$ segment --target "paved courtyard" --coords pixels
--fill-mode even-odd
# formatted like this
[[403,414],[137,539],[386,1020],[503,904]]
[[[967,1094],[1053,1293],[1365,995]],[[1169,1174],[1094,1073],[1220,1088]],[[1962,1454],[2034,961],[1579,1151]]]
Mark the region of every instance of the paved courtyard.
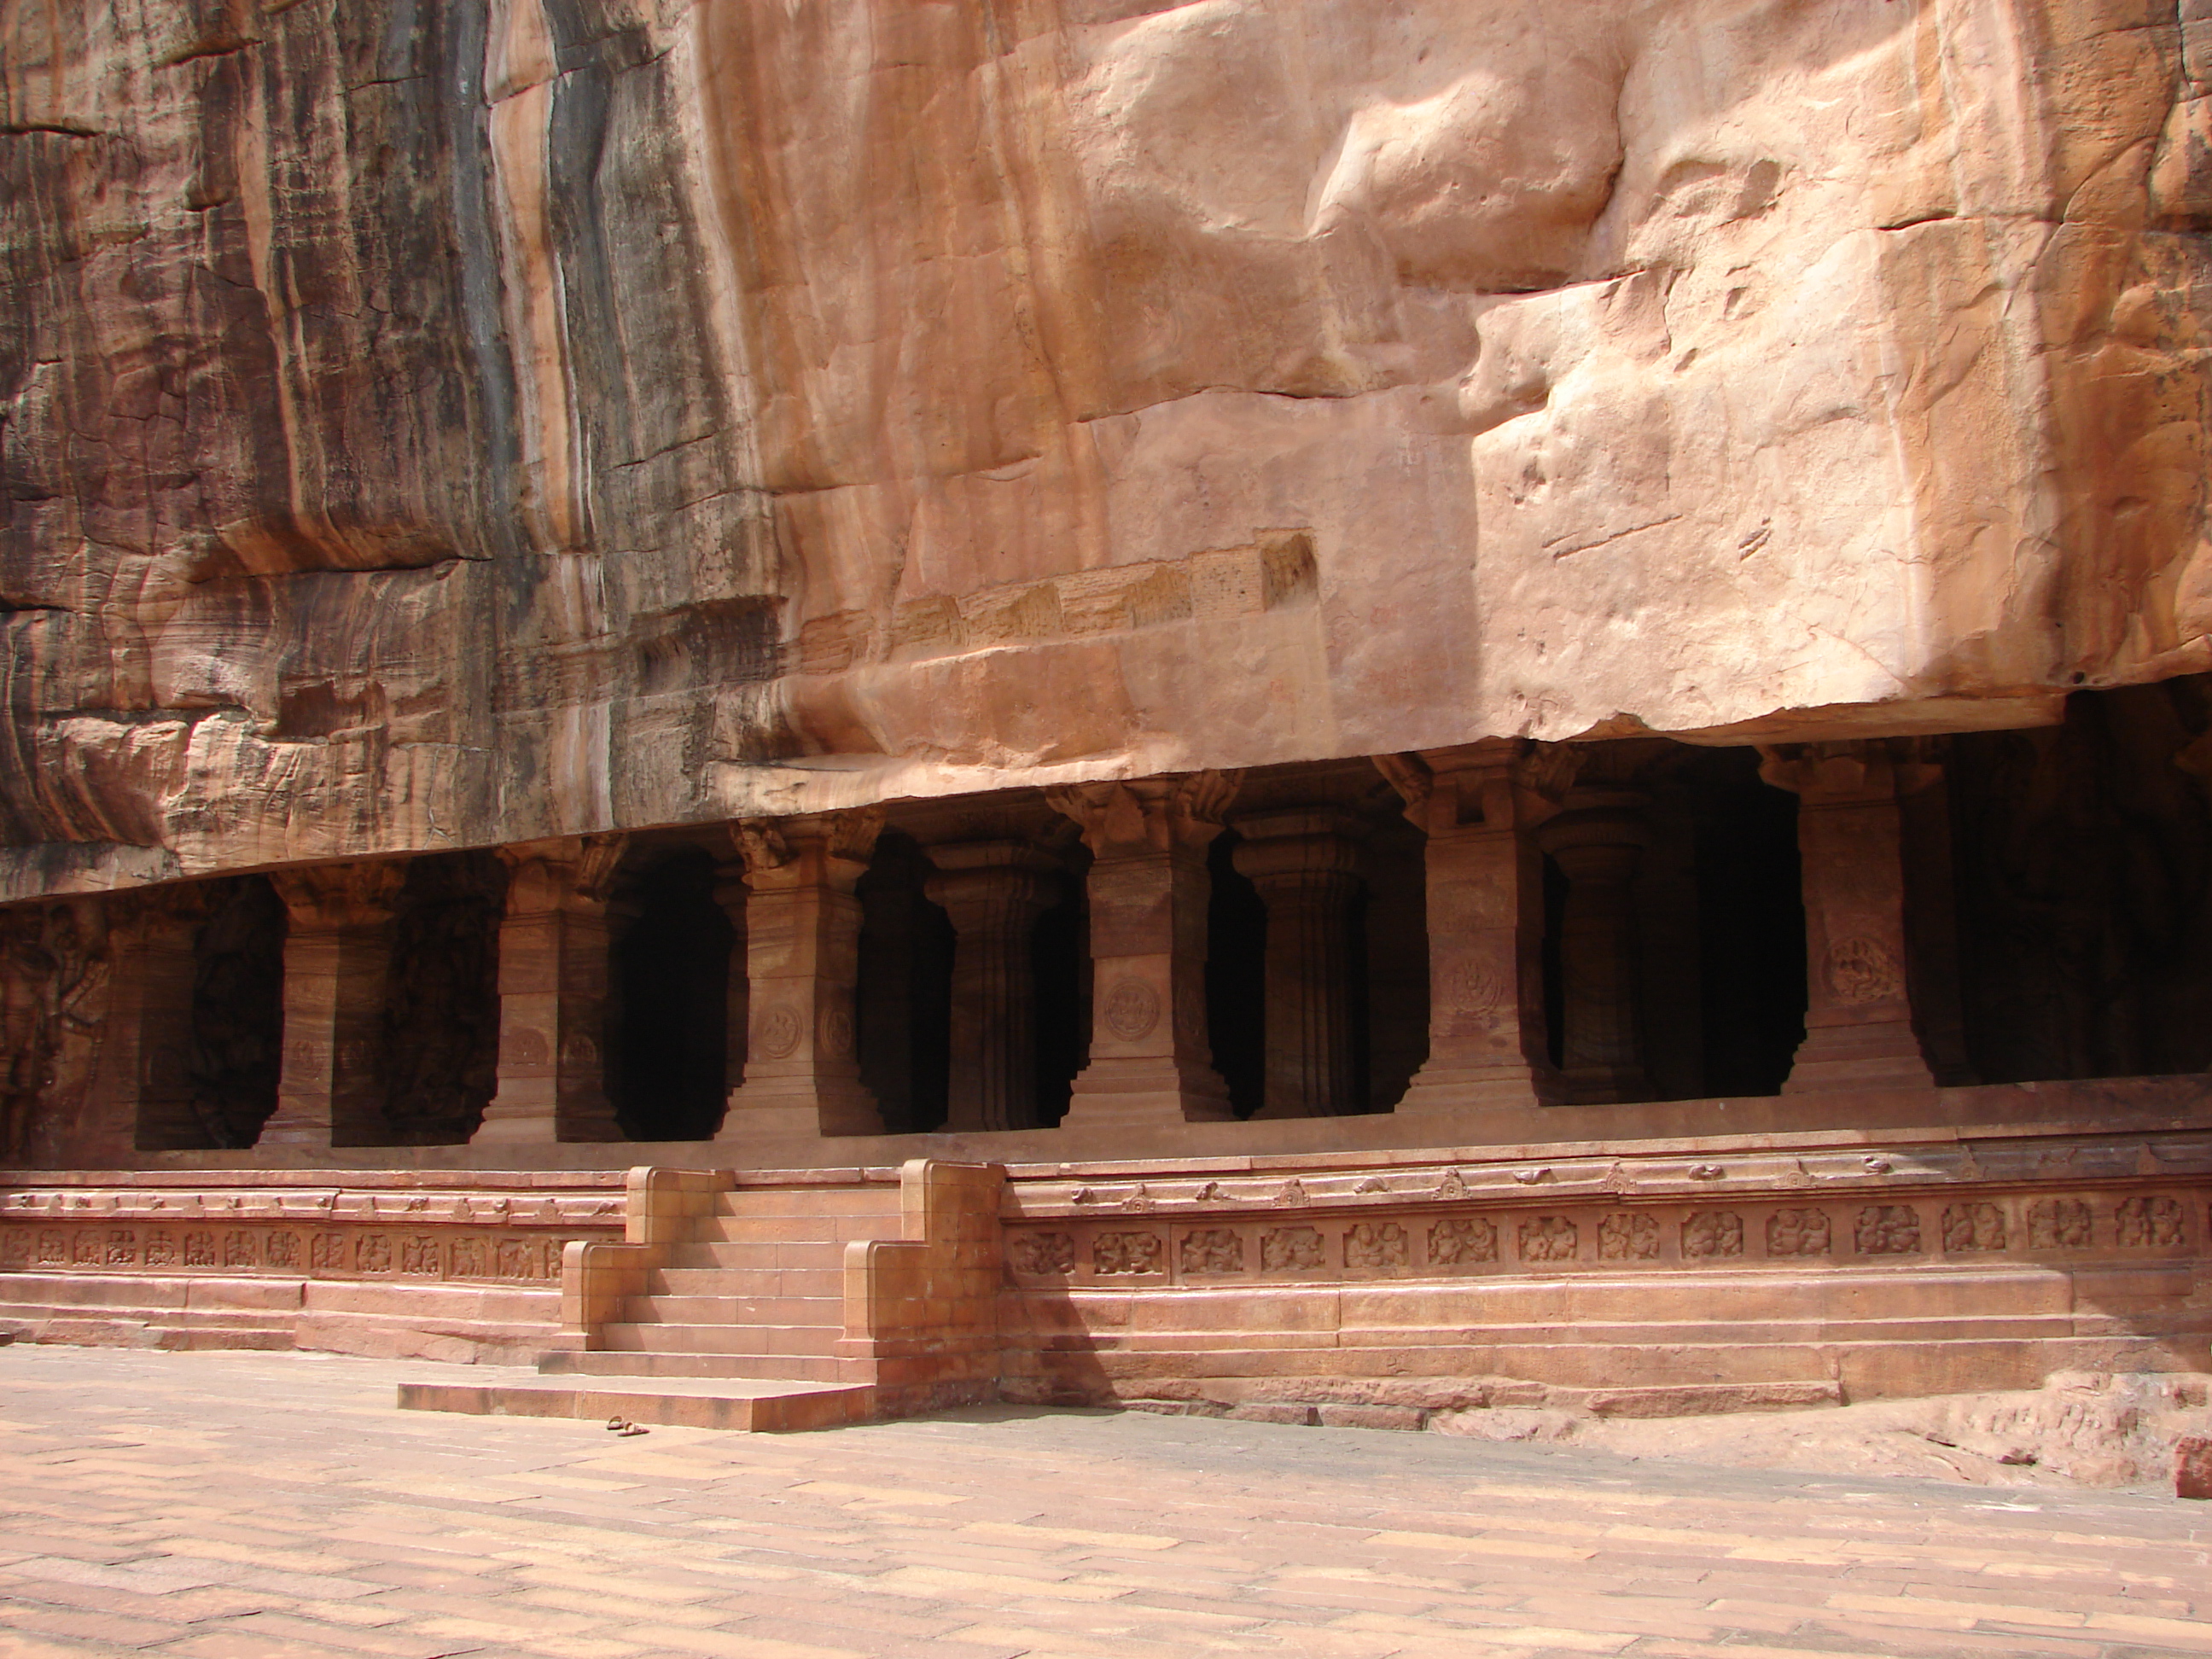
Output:
[[1666,1659],[1780,1659],[1780,1656],[2095,1656],[2106,1659],[2212,1654],[2212,1504],[1709,1469],[1443,1437],[1097,1413],[986,1411],[825,1433],[773,1437],[671,1429],[618,1439],[599,1425],[404,1413],[391,1408],[394,1382],[442,1368],[298,1355],[164,1354],[19,1346],[0,1350],[0,1656],[125,1652],[238,1659],[334,1656],[727,1655],[755,1659],[928,1655],[933,1659],[1128,1659],[1212,1652],[1354,1656],[1617,1655]]

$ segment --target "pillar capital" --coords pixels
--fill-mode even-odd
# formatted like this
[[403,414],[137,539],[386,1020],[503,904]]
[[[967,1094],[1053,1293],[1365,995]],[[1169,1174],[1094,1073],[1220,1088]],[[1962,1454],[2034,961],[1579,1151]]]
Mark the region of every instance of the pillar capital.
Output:
[[1891,799],[1929,787],[1942,778],[1942,766],[1929,757],[1928,745],[1909,739],[1868,739],[1759,746],[1760,778],[1770,786],[1797,794],[1808,803],[1830,804]]
[[407,872],[404,860],[381,860],[275,871],[269,877],[296,931],[331,932],[346,928],[380,927],[392,920]]
[[1401,794],[1407,818],[1433,837],[1459,833],[1499,832],[1530,828],[1557,811],[1582,763],[1583,752],[1573,745],[1510,738],[1495,738],[1440,750],[1373,757],[1375,766]]
[[740,820],[732,825],[732,839],[744,867],[745,882],[755,890],[823,885],[848,895],[866,870],[885,818],[882,807],[805,815],[786,818]]
[[1078,824],[1085,845],[1099,858],[1201,848],[1220,834],[1226,810],[1242,781],[1242,772],[1206,771],[1181,776],[1122,781],[1087,782],[1047,790],[1047,802]]
[[497,855],[510,871],[506,911],[510,917],[560,910],[596,915],[604,912],[611,883],[629,838],[618,833],[550,839],[513,844],[497,848]]

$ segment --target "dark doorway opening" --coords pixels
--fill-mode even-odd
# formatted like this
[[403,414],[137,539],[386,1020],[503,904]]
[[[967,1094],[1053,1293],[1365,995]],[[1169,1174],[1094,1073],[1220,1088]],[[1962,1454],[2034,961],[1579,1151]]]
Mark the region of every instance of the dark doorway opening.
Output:
[[717,1133],[726,1109],[729,987],[736,931],[715,900],[715,860],[701,848],[682,848],[665,852],[625,874],[611,908],[619,929],[611,945],[608,1086],[623,1134],[638,1141],[703,1140]]
[[1721,750],[1699,757],[1683,776],[1694,802],[1705,1093],[1709,1096],[1765,1096],[1780,1092],[1804,1037],[1807,1002],[1805,922],[1796,830],[1797,797],[1760,781],[1755,750]]
[[195,936],[188,1073],[190,1108],[205,1148],[242,1148],[252,1146],[277,1104],[283,1021],[283,953],[289,923],[286,909],[266,878],[249,875],[220,884],[226,890]]
[[1073,1081],[1087,1061],[1091,1041],[1091,984],[1086,894],[1089,854],[1078,848],[1078,865],[1065,880],[1062,899],[1039,916],[1032,942],[1037,1073],[1037,1124],[1054,1127],[1062,1120],[1071,1103]]
[[1241,838],[1232,830],[1218,836],[1207,851],[1211,884],[1205,981],[1207,1010],[1207,1034],[1215,1067],[1227,1086],[1232,1109],[1239,1119],[1251,1117],[1265,1103],[1265,963],[1267,919],[1265,904],[1252,882],[1233,866],[1233,848]]
[[499,1019],[498,939],[507,872],[494,854],[478,851],[422,857],[410,861],[396,907],[386,1003],[384,1070],[390,1145],[462,1145],[473,1135],[496,1088]]

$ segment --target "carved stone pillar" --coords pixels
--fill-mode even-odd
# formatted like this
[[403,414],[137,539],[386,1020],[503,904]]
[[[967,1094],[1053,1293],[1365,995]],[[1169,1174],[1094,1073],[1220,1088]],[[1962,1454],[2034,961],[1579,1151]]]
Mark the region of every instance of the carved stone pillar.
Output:
[[876,1102],[859,1077],[854,1011],[860,908],[854,893],[882,825],[880,809],[745,823],[737,831],[749,891],[745,910],[750,1018],[744,1082],[734,1092],[717,1141],[882,1133],[883,1123]]
[[1561,812],[1544,825],[1539,842],[1565,876],[1568,884],[1559,945],[1563,996],[1559,1085],[1562,1099],[1575,1104],[1648,1100],[1654,1091],[1643,1063],[1635,875],[1649,836],[1642,819],[1642,798],[1626,792],[1605,791],[1572,795]]
[[1077,1078],[1063,1127],[1137,1127],[1232,1117],[1227,1089],[1211,1061],[1204,981],[1210,887],[1204,850],[1222,829],[1220,814],[1237,788],[1236,775],[1203,773],[1184,777],[1083,785],[1048,792],[1051,804],[1077,823],[1094,858],[1088,882],[1093,981],[1092,1037],[1089,1062]]
[[713,897],[732,926],[734,936],[726,981],[725,1006],[726,1091],[742,1086],[748,1053],[750,1001],[750,981],[747,965],[747,922],[750,890],[745,884],[743,858],[716,865]]
[[319,1148],[377,1144],[386,1125],[380,1052],[394,906],[406,872],[399,860],[382,860],[272,872],[270,878],[289,915],[284,953],[283,1047],[276,1106],[256,1144]]
[[511,872],[499,938],[500,1026],[497,1090],[471,1144],[503,1146],[540,1145],[557,1141],[605,1142],[623,1139],[605,1087],[604,1048],[610,972],[605,892],[623,850],[623,836],[597,836],[524,843],[499,849]]
[[1428,1057],[1395,1109],[1401,1114],[1528,1108],[1553,1096],[1544,1008],[1542,862],[1532,830],[1552,814],[1575,763],[1574,751],[1496,739],[1415,756],[1376,757],[1376,763],[1406,799],[1406,817],[1426,833],[1425,878],[1431,1012]]
[[1058,862],[1042,850],[1012,840],[929,847],[926,854],[937,870],[924,884],[927,897],[946,911],[956,933],[951,988],[948,1131],[1036,1127],[1038,1116],[1032,938],[1037,918],[1057,897],[1053,875]]
[[196,938],[210,909],[209,889],[190,883],[113,901],[108,935],[112,973],[106,1039],[95,1080],[96,1093],[118,1095],[115,1105],[135,1125],[134,1145],[137,1150],[188,1149],[224,1145],[217,1126],[204,1122],[196,1109],[192,1073],[193,1000],[197,973]]
[[1233,851],[1236,868],[1252,882],[1267,909],[1264,1003],[1265,1057],[1263,1103],[1254,1117],[1267,1119],[1342,1115],[1361,1111],[1352,1027],[1352,932],[1358,895],[1357,822],[1344,814],[1325,811],[1289,811],[1245,815],[1235,821],[1242,840]]
[[1913,1026],[1906,968],[1908,948],[1899,797],[1936,781],[1937,768],[1898,761],[1885,744],[1874,742],[1791,745],[1761,750],[1764,781],[1799,795],[1798,833],[1808,941],[1808,1031],[1784,1091],[1787,1093],[1844,1088],[1934,1087],[1935,1079]]

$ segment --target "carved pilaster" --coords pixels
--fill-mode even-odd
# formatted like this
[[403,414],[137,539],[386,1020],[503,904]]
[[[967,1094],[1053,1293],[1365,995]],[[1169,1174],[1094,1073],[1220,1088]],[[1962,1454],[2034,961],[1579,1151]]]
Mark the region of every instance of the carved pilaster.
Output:
[[1346,814],[1328,811],[1287,811],[1244,815],[1234,823],[1242,839],[1233,852],[1236,868],[1253,883],[1267,910],[1264,1000],[1264,1103],[1254,1116],[1267,1119],[1342,1115],[1360,1110],[1352,1031],[1352,930],[1360,884],[1357,872],[1361,826]]
[[1495,738],[1425,755],[1379,757],[1375,763],[1406,800],[1406,817],[1428,834],[1425,860],[1431,1015],[1430,1054],[1396,1109],[1401,1114],[1525,1108],[1553,1096],[1544,1012],[1542,864],[1532,830],[1555,811],[1578,761],[1571,750]]
[[1936,781],[1936,767],[1897,756],[1887,743],[1824,743],[1761,749],[1764,781],[1799,795],[1799,841],[1807,927],[1808,1000],[1806,1032],[1784,1092],[1844,1088],[1932,1087],[1936,1080],[1912,1024],[1899,798]]
[[289,917],[284,956],[284,1037],[276,1109],[264,1126],[258,1145],[317,1147],[375,1144],[386,1128],[381,1073],[382,1029],[394,907],[405,872],[404,864],[392,860],[283,871],[270,877]]
[[750,999],[744,1082],[731,1095],[730,1109],[716,1140],[881,1133],[883,1122],[874,1098],[860,1079],[854,1012],[860,908],[853,890],[866,866],[883,820],[880,809],[741,823],[734,831],[746,882],[745,929]]
[[1057,861],[1040,849],[1016,841],[989,841],[928,848],[927,854],[937,868],[924,884],[927,898],[945,909],[956,932],[951,991],[947,1130],[1031,1128],[1038,1119],[1032,939],[1037,918],[1055,899]]
[[1047,792],[1050,804],[1077,823],[1094,858],[1089,878],[1091,942],[1094,972],[1092,1038],[1090,1061],[1076,1079],[1064,1127],[1135,1127],[1231,1117],[1226,1087],[1211,1062],[1204,980],[1209,883],[1204,850],[1222,829],[1222,813],[1235,793],[1239,775],[1208,772],[1182,777],[1082,785]]
[[557,1141],[611,1141],[622,1139],[605,1085],[604,1049],[609,980],[607,892],[627,838],[608,835],[526,842],[498,850],[510,873],[499,945],[500,1034],[498,1087],[471,1143],[500,1146],[539,1145]]

